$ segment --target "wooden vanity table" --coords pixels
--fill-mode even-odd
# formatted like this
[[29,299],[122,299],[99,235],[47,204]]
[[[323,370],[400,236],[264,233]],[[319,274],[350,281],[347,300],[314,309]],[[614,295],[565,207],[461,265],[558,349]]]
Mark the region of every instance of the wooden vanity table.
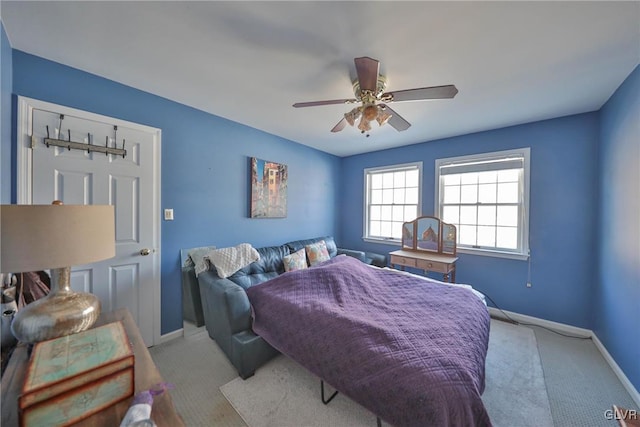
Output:
[[427,271],[442,273],[444,281],[455,282],[456,261],[457,237],[457,231],[454,225],[442,222],[439,218],[430,216],[422,216],[412,221],[403,223],[402,249],[390,253],[390,263],[392,267],[398,264],[404,271],[404,267],[409,267]]

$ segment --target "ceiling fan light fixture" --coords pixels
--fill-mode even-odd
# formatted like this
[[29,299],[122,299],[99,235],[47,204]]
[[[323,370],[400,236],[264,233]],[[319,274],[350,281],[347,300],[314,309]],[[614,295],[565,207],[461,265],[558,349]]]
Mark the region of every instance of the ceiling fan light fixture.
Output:
[[370,121],[375,120],[379,113],[378,108],[375,104],[371,104],[366,106],[365,106],[363,110],[363,117],[368,121]]
[[371,130],[371,126],[369,120],[367,120],[364,114],[363,114],[359,123],[358,128],[362,133],[363,133],[367,132]]
[[344,114],[344,117],[349,124],[349,125],[354,126],[356,121],[360,115],[360,109],[358,108],[354,108],[354,109]]
[[377,118],[376,116],[376,121],[377,121],[380,127],[387,123],[392,116],[392,115],[381,108],[379,108]]

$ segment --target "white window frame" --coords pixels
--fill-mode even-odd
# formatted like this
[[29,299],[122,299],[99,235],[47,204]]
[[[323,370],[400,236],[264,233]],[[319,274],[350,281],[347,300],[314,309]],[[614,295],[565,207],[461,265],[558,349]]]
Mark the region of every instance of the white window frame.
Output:
[[465,253],[503,258],[526,260],[529,256],[529,222],[530,178],[530,147],[523,148],[455,157],[439,159],[435,160],[435,202],[434,206],[435,216],[442,217],[442,204],[441,190],[442,186],[441,167],[469,164],[481,162],[504,161],[518,157],[522,157],[524,161],[520,193],[522,197],[520,213],[518,220],[518,250],[505,250],[497,248],[477,248],[458,244],[457,251],[461,253]]
[[364,241],[375,243],[394,244],[401,245],[401,239],[389,237],[385,238],[377,237],[371,237],[369,234],[369,207],[371,194],[370,187],[370,179],[372,174],[388,172],[392,172],[411,169],[418,169],[418,197],[417,212],[420,217],[422,210],[422,201],[423,181],[422,168],[423,164],[420,160],[419,162],[414,162],[378,167],[364,168],[364,191],[363,238]]

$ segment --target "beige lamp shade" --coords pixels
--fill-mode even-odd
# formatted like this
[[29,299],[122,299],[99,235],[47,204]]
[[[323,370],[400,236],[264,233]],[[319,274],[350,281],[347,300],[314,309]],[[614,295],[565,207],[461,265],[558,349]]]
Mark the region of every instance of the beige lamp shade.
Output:
[[114,207],[109,205],[1,205],[0,210],[0,234],[1,238],[0,253],[0,272],[9,273],[27,272],[81,265],[113,257],[115,253],[115,230]]

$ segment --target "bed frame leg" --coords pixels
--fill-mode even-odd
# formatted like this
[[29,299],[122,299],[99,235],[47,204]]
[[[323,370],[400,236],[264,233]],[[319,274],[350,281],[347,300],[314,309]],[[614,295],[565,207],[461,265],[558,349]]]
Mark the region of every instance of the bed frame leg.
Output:
[[382,427],[382,425],[380,417],[377,417],[377,427]]
[[338,393],[338,390],[337,390],[327,399],[325,399],[324,383],[322,379],[321,382],[321,397],[323,404],[327,405]]

